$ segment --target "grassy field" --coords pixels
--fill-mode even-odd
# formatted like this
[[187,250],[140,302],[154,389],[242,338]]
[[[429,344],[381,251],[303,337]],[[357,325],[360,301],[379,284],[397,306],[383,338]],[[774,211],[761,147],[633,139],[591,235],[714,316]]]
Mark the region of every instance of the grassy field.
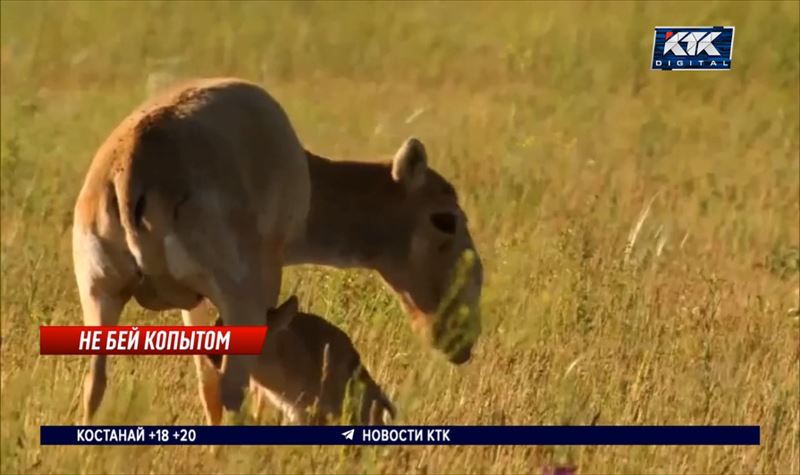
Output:
[[[540,473],[543,464],[574,463],[581,473],[800,473],[800,327],[798,323],[800,248],[800,27],[798,3],[595,4],[591,3],[379,3],[2,3],[2,306],[2,432],[0,473]],[[39,424],[74,424],[87,358],[38,356],[38,324],[79,324],[81,319],[69,248],[72,207],[94,151],[119,120],[154,90],[180,78],[234,74],[261,83],[283,103],[307,148],[330,157],[372,160],[389,157],[408,135],[418,135],[427,145],[432,165],[452,180],[459,191],[487,271],[484,331],[471,364],[456,369],[415,339],[397,303],[372,273],[303,267],[289,269],[283,289],[298,285],[302,305],[329,318],[351,334],[371,371],[397,403],[402,424],[758,424],[763,442],[759,447],[453,447],[323,448],[229,447],[214,453],[203,448],[39,447]],[[110,381],[98,424],[200,424],[204,422],[191,357],[115,357],[110,363]],[[654,25],[736,25],[733,71],[711,73],[670,73],[649,71]],[[178,312],[152,313],[130,304],[122,324],[179,324]]]

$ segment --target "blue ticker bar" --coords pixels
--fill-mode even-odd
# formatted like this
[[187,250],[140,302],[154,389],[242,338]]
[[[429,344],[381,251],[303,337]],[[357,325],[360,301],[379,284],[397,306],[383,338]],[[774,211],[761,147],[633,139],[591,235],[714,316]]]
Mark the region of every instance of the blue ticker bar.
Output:
[[393,426],[375,427],[353,426],[40,426],[40,445],[667,445],[671,446],[734,445],[760,445],[760,426]]

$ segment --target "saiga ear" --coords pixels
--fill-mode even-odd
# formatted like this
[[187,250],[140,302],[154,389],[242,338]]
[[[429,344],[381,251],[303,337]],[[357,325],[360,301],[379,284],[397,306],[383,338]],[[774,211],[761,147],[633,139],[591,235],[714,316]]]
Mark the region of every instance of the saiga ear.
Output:
[[414,189],[422,186],[425,182],[427,167],[427,155],[424,145],[417,139],[412,137],[406,140],[396,153],[393,160],[392,167],[392,176],[395,182],[401,183],[409,189]]
[[269,309],[267,313],[267,325],[269,330],[274,331],[286,329],[289,325],[294,317],[298,312],[298,301],[296,296],[292,295],[283,303],[276,308]]

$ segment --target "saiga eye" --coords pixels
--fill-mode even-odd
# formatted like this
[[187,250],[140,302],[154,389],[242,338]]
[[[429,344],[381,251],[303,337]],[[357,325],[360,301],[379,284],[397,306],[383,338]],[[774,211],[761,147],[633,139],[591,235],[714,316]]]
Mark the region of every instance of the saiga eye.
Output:
[[439,212],[437,213],[433,213],[430,217],[431,222],[438,230],[451,235],[455,234],[456,228],[456,215],[452,213],[448,212]]

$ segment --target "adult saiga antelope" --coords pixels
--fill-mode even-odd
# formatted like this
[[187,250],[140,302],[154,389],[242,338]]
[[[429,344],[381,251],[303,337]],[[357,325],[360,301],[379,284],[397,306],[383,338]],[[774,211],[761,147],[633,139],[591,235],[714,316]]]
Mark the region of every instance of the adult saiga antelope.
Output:
[[[389,164],[333,161],[306,152],[281,106],[258,85],[236,79],[207,79],[191,82],[141,106],[118,125],[95,154],[74,209],[73,259],[85,325],[116,325],[125,304],[132,298],[150,310],[181,309],[185,325],[210,324],[204,302],[213,303],[226,325],[259,325],[266,309],[277,305],[282,266],[303,263],[375,269],[399,297],[415,330],[456,364],[465,362],[480,331],[479,304],[483,272],[454,189],[447,180],[428,167],[425,148],[416,138],[405,141]],[[208,423],[219,424],[223,408],[238,411],[256,355],[227,355],[219,373],[198,354],[194,358]],[[84,385],[84,420],[89,421],[102,400],[107,381],[105,356],[93,355]],[[463,272],[454,271],[467,250],[475,257]],[[453,277],[462,278],[452,292]]]

